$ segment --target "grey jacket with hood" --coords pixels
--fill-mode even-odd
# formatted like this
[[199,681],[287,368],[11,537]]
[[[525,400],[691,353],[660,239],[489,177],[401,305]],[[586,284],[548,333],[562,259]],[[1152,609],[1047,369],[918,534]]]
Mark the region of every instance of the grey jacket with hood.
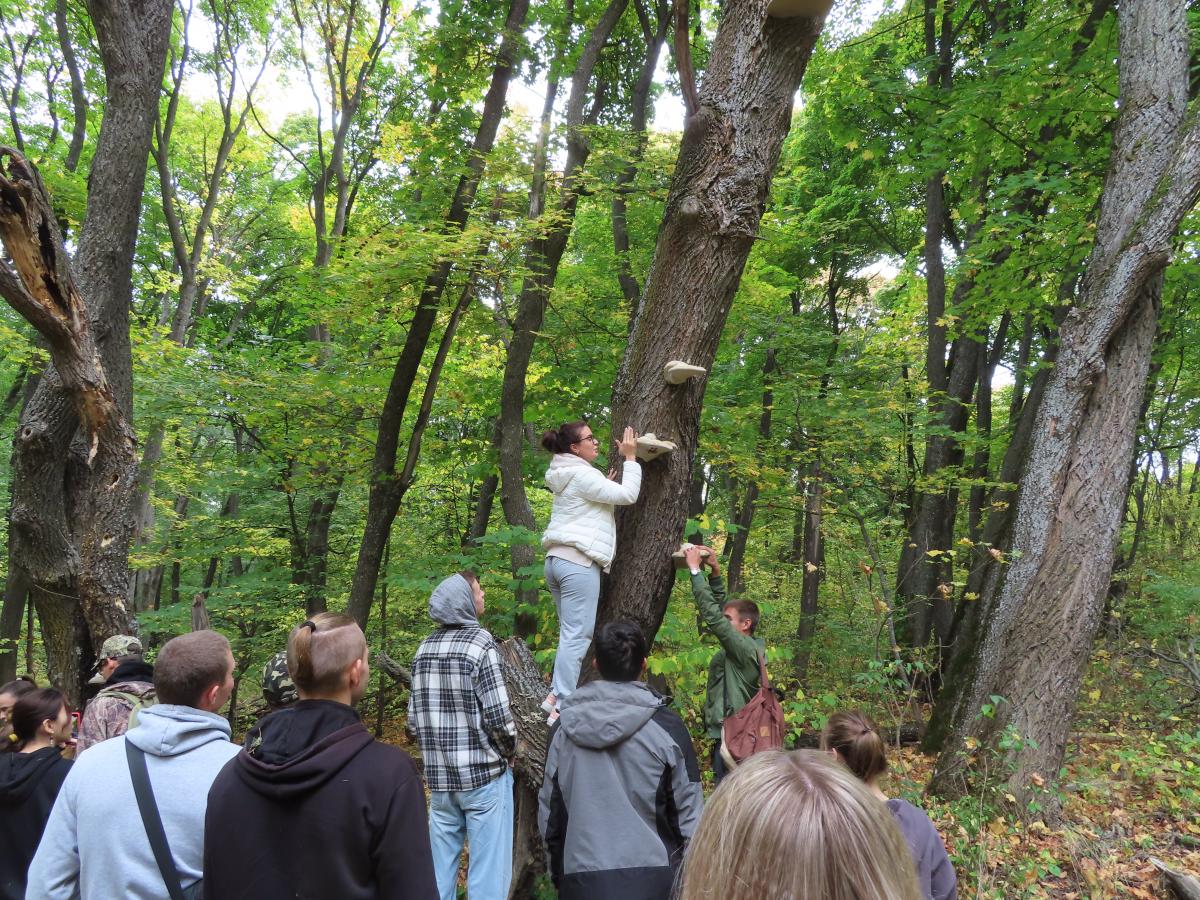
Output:
[[230,724],[220,715],[181,705],[159,704],[140,711],[137,725],[120,738],[104,741],[81,754],[72,767],[57,798],[29,872],[26,900],[79,899],[163,900],[168,894],[147,839],[132,786],[125,749],[126,739],[145,752],[150,780],[168,842],[184,889],[202,877],[204,822],[209,788],[224,764],[238,753],[239,747],[230,742]]
[[641,682],[596,681],[583,686],[562,702],[559,722],[552,737],[539,804],[539,825],[547,846],[551,874],[562,900],[667,900],[687,842],[695,831],[702,807],[700,773],[687,728],[665,700]]

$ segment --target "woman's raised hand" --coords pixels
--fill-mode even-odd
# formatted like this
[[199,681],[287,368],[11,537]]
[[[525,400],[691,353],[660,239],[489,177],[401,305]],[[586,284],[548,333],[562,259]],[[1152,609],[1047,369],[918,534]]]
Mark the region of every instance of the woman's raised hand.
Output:
[[626,461],[631,461],[635,459],[637,444],[636,445],[637,435],[633,429],[627,426],[624,430],[622,437],[617,443],[619,451]]

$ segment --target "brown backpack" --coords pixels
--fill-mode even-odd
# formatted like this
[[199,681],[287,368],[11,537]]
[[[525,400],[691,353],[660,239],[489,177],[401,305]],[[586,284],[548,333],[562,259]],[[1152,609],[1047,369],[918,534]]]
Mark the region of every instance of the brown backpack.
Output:
[[783,745],[784,715],[778,699],[770,687],[763,654],[759,654],[760,680],[760,689],[740,710],[724,719],[722,730],[720,754],[730,770],[754,754],[769,750],[781,749]]

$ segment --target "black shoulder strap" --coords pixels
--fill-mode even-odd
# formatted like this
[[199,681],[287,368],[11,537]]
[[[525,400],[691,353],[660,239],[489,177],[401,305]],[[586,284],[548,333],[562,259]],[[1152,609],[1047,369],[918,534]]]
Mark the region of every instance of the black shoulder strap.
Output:
[[125,742],[127,759],[136,798],[147,836],[157,864],[171,900],[185,900],[178,872],[171,853],[149,778],[144,752],[126,738]]

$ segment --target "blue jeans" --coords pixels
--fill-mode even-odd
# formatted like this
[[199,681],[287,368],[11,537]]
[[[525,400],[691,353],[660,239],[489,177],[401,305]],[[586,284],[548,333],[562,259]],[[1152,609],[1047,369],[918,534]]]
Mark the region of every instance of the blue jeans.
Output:
[[469,846],[469,857],[467,897],[471,900],[507,900],[512,874],[513,818],[514,812],[512,771],[506,768],[503,774],[480,788],[461,792],[431,791],[429,828],[435,874],[440,900],[455,900],[459,864],[465,840]]
[[585,567],[557,557],[546,557],[544,569],[546,580],[557,609],[560,628],[551,689],[560,702],[577,688],[582,660],[591,643],[596,619],[600,586],[600,568],[595,564]]

